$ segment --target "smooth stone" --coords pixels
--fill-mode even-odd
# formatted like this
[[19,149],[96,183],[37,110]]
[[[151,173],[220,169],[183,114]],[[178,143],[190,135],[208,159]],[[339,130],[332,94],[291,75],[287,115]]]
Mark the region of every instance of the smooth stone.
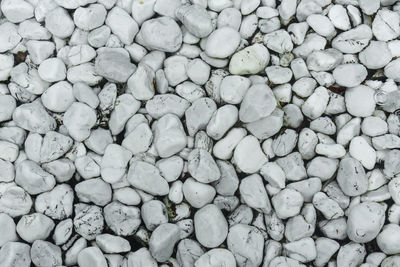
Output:
[[242,180],[239,187],[239,191],[244,202],[250,207],[258,211],[262,212],[266,214],[270,213],[272,209],[268,195],[264,187],[261,177],[257,173],[252,175],[248,176]]
[[279,192],[279,193],[272,197],[272,203],[278,217],[282,219],[285,219],[298,215],[303,204],[304,200],[303,196],[298,192],[292,189],[283,189],[283,190]]
[[213,26],[212,21],[210,16],[205,8],[197,4],[191,5],[182,5],[175,10],[175,14],[176,16],[190,33],[199,38],[203,38],[208,36],[213,30]]
[[239,119],[243,122],[253,122],[265,117],[269,116],[274,110],[277,104],[276,100],[272,91],[267,84],[255,84],[248,89],[246,93],[240,106],[239,113]]
[[139,64],[136,70],[128,80],[127,84],[128,88],[127,92],[131,93],[137,100],[149,100],[154,97],[155,92],[155,88],[154,84],[155,78],[155,73],[153,69],[149,66],[145,64]]
[[54,131],[50,131],[45,134],[42,142],[40,152],[40,162],[45,163],[50,162],[56,160],[64,155],[72,147],[73,143],[72,138]]
[[157,50],[167,52],[175,52],[181,47],[182,41],[182,33],[178,25],[172,18],[168,17],[159,17],[154,19],[148,20],[142,24],[141,28],[136,38],[140,44],[151,50]]
[[348,215],[347,225],[347,232],[349,239],[355,242],[360,243],[366,243],[376,238],[382,227],[384,223],[385,219],[385,211],[384,207],[380,204],[375,202],[364,202],[354,206],[350,208],[350,211]]
[[120,39],[120,41],[126,45],[130,45],[133,41],[139,30],[138,24],[136,22],[130,15],[130,14],[120,7],[116,6],[108,12],[107,17],[105,21],[105,24],[110,27],[111,31]]
[[101,267],[107,267],[108,265],[106,259],[101,251],[98,247],[87,247],[89,248],[85,248],[80,251],[77,258],[77,262],[79,267],[88,267],[92,266]]
[[21,238],[27,242],[32,243],[36,240],[44,240],[48,238],[50,234],[50,232],[54,229],[55,225],[53,221],[48,217],[40,213],[35,213],[31,214],[22,216],[17,225],[16,229],[18,234]]
[[35,132],[40,134],[44,134],[49,131],[55,130],[57,124],[54,118],[49,115],[45,109],[41,104],[37,102],[22,104],[16,108],[13,114],[13,120],[16,124],[18,126],[28,131]]
[[149,249],[152,256],[159,262],[163,262],[168,260],[171,256],[173,252],[175,245],[179,239],[179,234],[180,230],[178,226],[174,224],[168,223],[164,223],[156,228],[151,235],[149,242]]
[[2,53],[12,49],[19,43],[22,38],[21,37],[18,33],[18,29],[16,25],[12,23],[8,22],[4,22],[4,23],[0,25],[0,52]]
[[270,55],[267,48],[261,44],[254,44],[243,49],[233,55],[230,61],[229,66],[229,72],[234,75],[256,74],[264,70],[269,63]]
[[376,152],[368,142],[362,137],[355,137],[351,140],[349,148],[349,154],[354,158],[360,161],[360,162],[366,169],[371,170],[374,168],[376,161]]
[[108,227],[117,235],[122,236],[129,236],[134,234],[138,230],[140,223],[141,225],[140,209],[134,206],[130,206],[124,205],[119,202],[115,201],[105,206],[104,211],[104,218]]
[[154,137],[154,141],[153,143],[160,157],[165,158],[169,157],[181,151],[186,146],[187,142],[187,137],[182,124],[178,117],[172,114],[166,114],[157,121],[155,126]]
[[352,115],[358,117],[367,117],[371,116],[375,109],[376,104],[374,98],[374,90],[367,86],[363,85],[359,85],[359,86],[347,89],[345,93],[345,100],[347,111]]
[[359,85],[364,81],[367,76],[367,70],[363,65],[359,64],[344,64],[336,67],[333,72],[333,76],[337,84],[347,87],[354,87]]
[[391,51],[390,51],[387,43],[382,41],[371,41],[369,45],[362,51],[359,54],[359,59],[362,64],[366,67],[370,69],[379,69],[384,67],[391,61],[392,57]]
[[[240,43],[240,35],[237,31],[230,27],[221,27],[211,33],[207,38],[207,42],[205,46],[205,51],[208,56],[216,58],[225,58],[231,56],[235,52],[238,47]],[[227,39],[230,42],[226,42]]]
[[210,153],[205,150],[201,149],[195,149],[190,152],[188,159],[188,170],[192,177],[198,181],[204,183],[210,183],[215,181],[219,179],[221,175],[220,171],[217,165],[212,157]]
[[97,120],[97,116],[94,110],[86,104],[75,102],[68,109],[64,114],[63,122],[67,129],[70,136],[75,140],[79,142],[83,141],[89,137],[91,128],[94,126]]
[[169,187],[168,183],[160,174],[159,169],[155,166],[149,163],[142,161],[135,161],[130,165],[128,173],[127,178],[130,184],[134,187],[149,193],[153,195],[161,195],[159,196],[165,195],[169,193]]
[[45,27],[55,36],[59,38],[66,38],[72,35],[73,32],[75,27],[73,20],[65,9],[61,7],[56,7],[56,8],[46,13],[45,18]]
[[332,40],[332,47],[335,48],[344,53],[357,53],[364,49],[369,43],[372,38],[372,32],[371,27],[365,24],[361,24],[354,28],[339,34]]
[[91,205],[80,203],[74,206],[75,211],[74,224],[74,230],[83,237],[88,240],[94,240],[103,230],[104,224],[104,220],[103,213],[101,208],[95,205]]
[[197,211],[194,216],[194,221],[195,233],[196,237],[200,244],[208,248],[214,248],[218,246],[223,243],[227,236],[228,232],[228,225],[226,220],[220,209],[216,205],[208,204]]
[[120,253],[127,252],[131,250],[131,247],[128,241],[128,240],[125,239],[121,237],[108,234],[102,234],[96,236],[96,243],[99,247],[104,253]]
[[372,23],[372,31],[377,40],[382,41],[387,41],[392,40],[396,38],[400,35],[400,16],[395,12],[388,10],[379,10],[376,15]]
[[216,248],[208,251],[202,255],[194,262],[194,266],[197,267],[214,267],[218,266],[231,267],[235,267],[236,263],[235,259],[233,255],[229,250],[220,248]]
[[83,181],[75,185],[75,191],[78,198],[81,202],[87,202],[85,203],[91,202],[99,206],[104,206],[110,202],[112,197],[112,190],[110,185],[99,178],[89,179],[90,180]]
[[89,31],[99,27],[102,26],[105,20],[107,13],[107,12],[104,6],[100,4],[92,4],[87,7],[80,7],[75,10],[73,18],[76,26],[83,30]]
[[264,238],[261,232],[258,228],[244,224],[237,224],[231,227],[230,227],[227,239],[227,244],[229,249],[233,254],[236,260],[238,266],[245,266],[248,264],[255,266],[259,266],[261,263],[263,258]]
[[49,191],[55,187],[56,181],[53,175],[50,174],[45,171],[36,163],[32,161],[28,160],[24,160],[24,161],[17,165],[16,171],[15,182],[20,186],[25,189],[28,193],[34,195]]
[[258,172],[263,165],[268,161],[268,159],[262,150],[259,142],[257,138],[251,135],[248,135],[241,140],[235,148],[233,158],[235,163],[240,170],[246,173],[254,173]]
[[118,48],[108,48],[98,52],[95,62],[95,70],[98,75],[102,76],[110,81],[114,82],[125,83],[128,79],[136,69],[136,66],[130,62],[130,58],[128,53],[124,49]]
[[[16,225],[13,219],[8,215],[4,213],[0,213],[0,223],[2,227],[0,231],[0,247],[2,247],[9,242],[17,241],[16,226]],[[0,254],[1,255],[1,251]],[[1,256],[0,257],[1,260]]]
[[0,250],[0,263],[5,266],[14,267],[30,267],[31,263],[30,246],[24,243],[20,242],[7,242]]
[[400,248],[399,244],[395,241],[399,238],[400,234],[400,226],[396,224],[386,224],[382,229],[382,230],[376,238],[378,246],[384,253],[390,255],[397,254],[400,252]]
[[73,209],[74,194],[73,190],[70,185],[64,183],[55,186],[51,191],[43,193],[37,196],[35,202],[35,207],[36,211],[42,213],[46,215],[54,220],[61,220],[71,216]]
[[33,263],[37,266],[58,266],[62,264],[62,255],[61,248],[47,241],[37,240],[32,244],[31,251],[31,258]]
[[340,163],[337,175],[337,181],[340,187],[345,194],[349,196],[357,196],[362,194],[366,192],[368,187],[368,180],[363,167],[359,161],[353,158],[349,157],[350,158],[345,158],[340,161]]

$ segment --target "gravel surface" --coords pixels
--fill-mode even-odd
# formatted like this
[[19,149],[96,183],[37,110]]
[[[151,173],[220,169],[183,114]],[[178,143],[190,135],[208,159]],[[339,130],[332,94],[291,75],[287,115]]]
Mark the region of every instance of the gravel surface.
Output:
[[1,0],[0,5],[0,267],[306,267],[400,267],[400,88],[400,1],[393,0]]

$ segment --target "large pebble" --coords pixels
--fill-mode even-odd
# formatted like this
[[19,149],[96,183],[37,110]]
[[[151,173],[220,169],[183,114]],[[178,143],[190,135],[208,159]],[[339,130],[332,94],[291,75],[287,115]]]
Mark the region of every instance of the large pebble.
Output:
[[31,214],[22,216],[17,225],[16,229],[19,236],[24,240],[32,244],[35,240],[45,240],[49,236],[51,231],[54,229],[55,225],[52,219],[40,213],[35,213]]
[[[205,52],[206,52],[208,56],[216,58],[225,58],[231,56],[235,51],[239,45],[240,41],[240,35],[237,31],[230,27],[221,27],[213,32],[208,36],[207,41],[205,48]],[[225,42],[225,40],[229,40],[229,42]]]
[[71,148],[73,144],[73,140],[67,136],[54,131],[50,131],[45,134],[40,150],[40,162],[45,163],[53,161],[63,156]]
[[160,174],[159,169],[155,166],[149,163],[142,161],[135,161],[130,165],[127,177],[128,180],[131,185],[139,189],[149,193],[153,195],[165,195],[169,193],[169,186],[167,182]]
[[200,98],[195,101],[192,104],[185,112],[186,124],[187,129],[190,136],[194,136],[197,132],[197,131],[205,129],[213,114],[217,108],[216,103],[210,98]]
[[91,179],[78,183],[75,187],[75,191],[78,198],[81,202],[91,202],[99,206],[104,206],[111,201],[112,191],[110,185],[99,178]]
[[188,161],[188,170],[192,177],[200,182],[204,183],[208,183],[213,182],[219,179],[221,175],[218,167],[215,162],[210,153],[205,150],[201,149],[195,149],[189,154]]
[[301,107],[303,114],[311,119],[315,119],[321,116],[324,112],[328,104],[329,99],[329,95],[327,90],[325,87],[319,86],[321,87],[316,88],[313,94],[309,97],[307,99]]
[[368,187],[368,180],[363,167],[359,161],[353,158],[349,157],[341,160],[340,163],[337,175],[337,181],[340,187],[345,194],[349,196],[357,196],[362,194],[366,192]]
[[22,104],[16,108],[13,114],[13,121],[20,127],[29,131],[38,133],[43,134],[56,128],[56,122],[54,118],[49,115],[45,109],[41,104],[37,102]]
[[74,192],[70,185],[66,184],[59,184],[54,187],[51,191],[43,193],[37,196],[35,202],[35,207],[36,211],[40,212],[48,216],[53,219],[60,220],[70,217],[73,211]]
[[260,144],[256,137],[252,136],[253,135],[248,135],[241,140],[238,144],[235,149],[233,158],[236,164],[240,170],[246,173],[256,173],[268,160],[268,159],[261,149]]
[[254,174],[242,179],[240,184],[239,191],[242,197],[244,202],[250,207],[266,214],[270,213],[272,208],[271,207],[270,201],[261,178],[259,174]]
[[229,249],[233,254],[239,267],[251,265],[254,266],[259,266],[263,260],[263,256],[264,238],[260,230],[259,231],[256,227],[243,224],[237,224],[229,229],[227,240],[227,244]]
[[372,38],[372,30],[367,24],[363,24],[344,32],[336,36],[332,41],[332,47],[335,48],[344,53],[357,53],[364,49],[369,43]]
[[101,208],[97,206],[93,205],[89,205],[81,203],[75,205],[75,209],[74,226],[75,231],[83,237],[88,240],[94,240],[99,233],[100,235],[103,230],[104,224],[104,220]]
[[105,21],[106,25],[110,27],[111,31],[125,44],[128,45],[132,43],[135,37],[139,30],[138,24],[136,22],[125,10],[117,6],[108,12],[107,17]]
[[16,171],[15,182],[23,188],[30,194],[34,194],[34,195],[49,191],[55,186],[56,182],[54,176],[48,173],[41,168],[38,164],[30,160],[26,160],[17,165]]
[[37,266],[50,266],[48,267],[54,266],[52,267],[58,266],[62,264],[62,259],[61,248],[47,241],[37,240],[32,244],[31,251],[31,258],[33,263]]
[[107,267],[108,265],[106,259],[101,251],[98,247],[87,247],[89,248],[85,248],[79,252],[77,259],[77,264],[78,262],[79,267],[91,267],[89,266]]
[[167,52],[175,52],[181,47],[182,41],[182,33],[178,25],[172,18],[168,17],[161,17],[149,20],[143,23],[137,37],[138,42],[147,48],[153,50],[157,50]]
[[213,28],[211,17],[210,17],[205,8],[199,5],[182,5],[176,9],[175,14],[176,16],[182,23],[190,33],[199,38],[203,38],[208,36],[212,32]]
[[388,10],[381,10],[379,11],[378,11],[372,23],[372,30],[375,37],[380,41],[388,41],[397,38],[400,34],[400,18],[398,14],[398,13]]
[[381,232],[379,234],[376,239],[379,247],[383,252],[389,255],[398,254],[400,251],[400,247],[398,243],[396,241],[400,236],[400,226],[396,224],[388,224],[383,227]]
[[157,227],[153,232],[150,238],[149,244],[149,248],[150,252],[155,259],[159,262],[163,262],[169,259],[173,252],[174,247],[176,243],[179,239],[179,234],[180,230],[178,226],[174,224],[169,223],[165,223]]
[[73,20],[74,18],[75,25],[83,30],[85,30],[89,31],[96,28],[100,26],[104,23],[106,16],[107,12],[104,6],[100,4],[92,4],[87,7],[79,7],[74,13]]
[[257,84],[250,87],[247,91],[240,106],[239,115],[240,120],[244,122],[253,122],[262,118],[266,117],[272,113],[276,106],[277,102],[273,93],[269,86],[265,84]]
[[89,137],[91,128],[96,124],[97,116],[94,110],[86,104],[75,102],[68,109],[64,114],[63,122],[67,129],[69,134],[74,140],[79,141],[83,141]]
[[360,85],[365,79],[367,76],[367,70],[363,65],[359,64],[344,64],[336,67],[333,72],[333,76],[335,79],[336,83],[342,86],[348,87],[352,87]]
[[303,204],[304,200],[304,199],[300,193],[292,189],[284,189],[272,198],[272,203],[274,207],[278,217],[282,219],[286,219],[293,216],[298,215]]
[[0,122],[6,121],[11,119],[13,113],[16,108],[16,101],[12,96],[8,95],[0,95]]
[[61,38],[65,38],[71,36],[75,27],[73,20],[65,9],[61,7],[58,7],[48,12],[45,17],[45,25],[48,30],[55,36]]
[[107,48],[107,49],[100,51],[98,56],[96,57],[95,64],[95,69],[96,73],[113,82],[126,82],[128,79],[136,69],[136,66],[130,62],[129,54],[123,49],[119,48]]
[[[0,213],[0,222],[2,226],[2,227],[0,231],[0,247],[3,247],[6,243],[14,241],[17,241],[16,226],[14,220],[8,215],[4,213]],[[0,255],[0,258],[1,260],[1,256]],[[0,254],[1,255],[1,251]]]
[[229,65],[229,72],[234,75],[256,74],[264,70],[268,64],[270,59],[270,55],[268,49],[264,45],[260,44],[255,44],[246,48],[234,54],[231,59]]
[[362,51],[359,54],[359,58],[361,63],[366,67],[370,69],[377,69],[385,67],[390,61],[392,58],[392,56],[388,46],[386,42],[380,41],[371,41],[369,45]]
[[159,156],[163,158],[169,157],[179,152],[186,146],[187,142],[187,137],[185,133],[181,122],[177,116],[172,114],[166,114],[157,121],[155,126],[154,139],[154,145],[157,151]]
[[60,81],[52,86],[45,90],[41,97],[42,102],[45,107],[50,110],[54,112],[65,112],[69,107],[75,100],[73,93],[72,87],[69,83],[64,81]]
[[134,206],[130,206],[124,205],[117,201],[116,201],[107,205],[104,209],[104,218],[108,226],[116,235],[123,236],[127,236],[131,235],[135,233],[141,223],[140,209]]
[[349,150],[350,155],[354,158],[360,161],[360,162],[366,169],[370,170],[374,168],[376,161],[376,152],[368,143],[363,137],[354,137],[351,141],[350,143]]
[[220,248],[216,248],[210,250],[204,254],[199,257],[194,263],[194,267],[213,267],[220,266],[231,267],[235,267],[236,263],[235,259],[233,255],[229,250]]
[[359,86],[347,89],[345,93],[345,100],[347,111],[352,115],[358,117],[366,117],[371,116],[375,109],[376,104],[374,98],[374,90],[367,86],[363,85],[359,85]]
[[21,37],[18,33],[17,30],[17,26],[12,23],[8,22],[5,22],[0,25],[0,52],[2,53],[12,49],[19,43],[22,38]]
[[385,211],[384,207],[380,204],[375,202],[364,202],[350,208],[350,211],[348,215],[347,226],[347,232],[349,239],[355,242],[360,243],[366,243],[372,240],[377,236],[381,229],[384,223],[385,219]]
[[194,220],[195,234],[198,241],[204,246],[208,248],[214,248],[218,246],[225,241],[228,233],[228,225],[226,220],[220,209],[216,205],[210,204],[205,206],[196,212],[194,216]]
[[24,243],[20,242],[7,242],[0,250],[0,263],[5,266],[14,267],[30,267],[31,263],[30,246]]
[[34,6],[32,6],[29,2],[22,0],[15,1],[9,0],[4,0],[1,4],[1,12],[2,10],[4,16],[10,21],[14,23],[19,23],[24,21],[34,16]]
[[140,64],[136,70],[130,77],[127,84],[128,88],[127,92],[129,92],[138,100],[149,100],[154,96],[155,92],[155,88],[154,84],[155,78],[155,73],[153,69],[149,66],[145,64]]

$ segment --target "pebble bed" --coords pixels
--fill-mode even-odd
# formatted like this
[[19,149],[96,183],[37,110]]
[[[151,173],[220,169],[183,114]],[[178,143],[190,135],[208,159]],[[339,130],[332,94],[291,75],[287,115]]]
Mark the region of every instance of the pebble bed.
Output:
[[400,38],[400,2],[396,0],[2,0],[0,4],[0,267],[298,267],[302,266],[355,267],[400,267]]

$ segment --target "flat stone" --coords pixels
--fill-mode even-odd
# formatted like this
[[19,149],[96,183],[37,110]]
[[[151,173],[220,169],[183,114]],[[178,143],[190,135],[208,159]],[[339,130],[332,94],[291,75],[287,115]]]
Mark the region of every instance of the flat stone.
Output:
[[117,82],[122,83],[126,82],[128,79],[136,69],[136,66],[130,62],[130,58],[128,53],[124,49],[118,48],[107,48],[101,51],[96,58],[95,63],[95,70],[97,74],[113,82]]

